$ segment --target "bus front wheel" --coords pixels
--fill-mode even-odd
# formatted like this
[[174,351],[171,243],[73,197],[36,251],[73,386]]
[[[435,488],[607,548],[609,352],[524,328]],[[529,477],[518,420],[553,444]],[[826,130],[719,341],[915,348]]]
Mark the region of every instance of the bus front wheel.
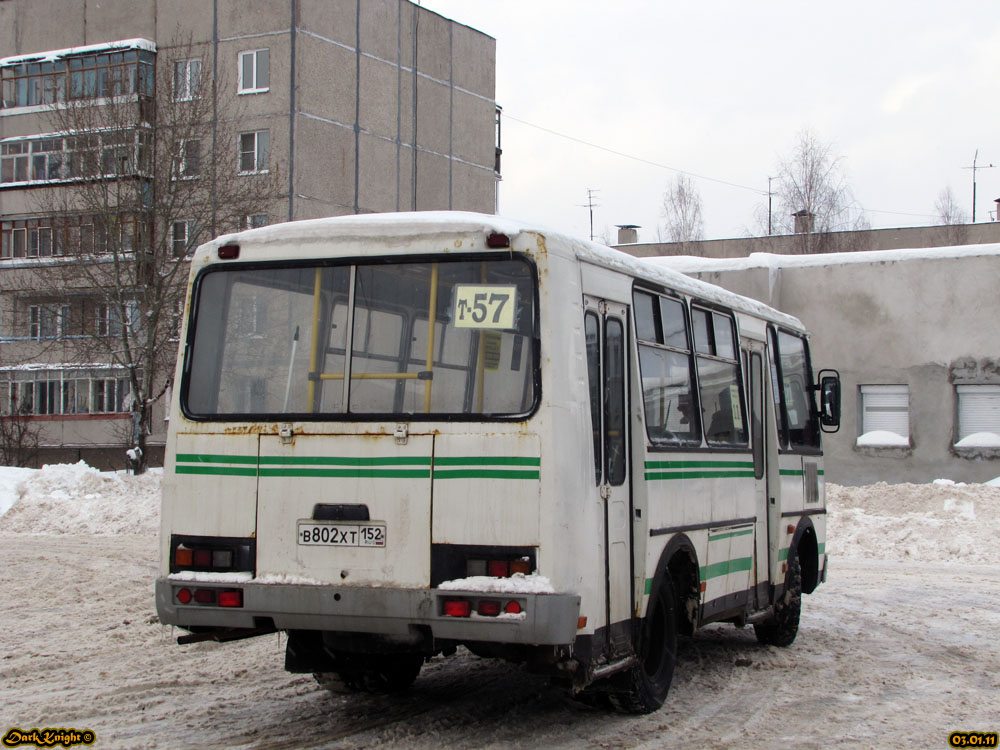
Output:
[[780,598],[774,605],[774,615],[764,622],[753,624],[757,639],[761,644],[783,647],[790,645],[796,639],[801,611],[802,583],[801,564],[796,550],[792,549],[789,556],[784,592]]

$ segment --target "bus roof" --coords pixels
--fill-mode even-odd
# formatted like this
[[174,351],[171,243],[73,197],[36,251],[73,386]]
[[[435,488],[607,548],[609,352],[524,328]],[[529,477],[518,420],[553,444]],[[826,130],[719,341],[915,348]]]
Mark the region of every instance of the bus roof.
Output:
[[[669,267],[624,253],[602,245],[541,226],[492,215],[451,211],[428,211],[353,215],[282,223],[221,236],[201,246],[195,254],[195,265],[207,263],[215,256],[213,250],[225,244],[238,244],[243,248],[267,247],[267,259],[285,259],[322,255],[322,245],[332,239],[400,239],[473,233],[483,235],[495,232],[505,234],[513,241],[521,233],[534,233],[545,238],[548,252],[559,254],[563,246],[579,260],[630,275],[710,303],[714,303],[798,330],[804,330],[800,321],[763,303],[691,277]],[[358,247],[358,255],[376,254],[382,251],[372,247]]]

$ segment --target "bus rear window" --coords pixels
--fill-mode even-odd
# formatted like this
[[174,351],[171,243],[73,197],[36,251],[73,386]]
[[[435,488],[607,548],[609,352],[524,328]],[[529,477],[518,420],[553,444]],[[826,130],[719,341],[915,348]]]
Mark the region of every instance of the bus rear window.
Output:
[[457,415],[497,418],[524,416],[534,409],[538,388],[534,267],[527,260],[505,256],[501,259],[424,262],[392,262],[352,265],[227,265],[209,269],[198,278],[181,398],[185,413],[196,419],[345,418],[404,418]]

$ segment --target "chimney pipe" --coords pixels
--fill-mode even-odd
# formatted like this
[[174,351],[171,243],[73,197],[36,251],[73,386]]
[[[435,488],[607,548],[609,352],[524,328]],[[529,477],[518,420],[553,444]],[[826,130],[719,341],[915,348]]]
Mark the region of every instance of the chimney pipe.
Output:
[[628,244],[634,244],[638,242],[638,236],[637,229],[642,227],[638,225],[624,224],[626,225],[616,225],[618,229],[618,240],[617,244],[621,245]]

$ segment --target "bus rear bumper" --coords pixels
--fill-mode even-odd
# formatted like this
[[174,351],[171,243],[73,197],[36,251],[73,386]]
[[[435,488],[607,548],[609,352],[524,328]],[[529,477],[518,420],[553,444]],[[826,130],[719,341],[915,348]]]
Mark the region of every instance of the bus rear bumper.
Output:
[[[434,639],[533,645],[565,645],[574,642],[579,625],[580,597],[572,594],[507,593],[503,594],[432,589],[405,589],[241,582],[237,584],[159,578],[156,582],[156,605],[160,622],[188,629],[226,628],[253,629],[272,624],[277,630],[311,630],[368,633],[392,636],[407,636],[414,626],[429,628]],[[445,615],[445,603],[449,601],[468,601],[471,612],[466,616]],[[501,603],[499,616],[481,615],[476,612],[484,600]],[[238,592],[241,606],[217,606],[221,599],[232,602],[234,597],[219,597],[220,592]],[[193,597],[189,603],[181,604],[177,594],[185,588]],[[509,602],[516,602],[520,612],[515,615],[505,612]],[[195,599],[206,600],[210,603],[196,603]],[[199,591],[212,592],[195,596]]]

